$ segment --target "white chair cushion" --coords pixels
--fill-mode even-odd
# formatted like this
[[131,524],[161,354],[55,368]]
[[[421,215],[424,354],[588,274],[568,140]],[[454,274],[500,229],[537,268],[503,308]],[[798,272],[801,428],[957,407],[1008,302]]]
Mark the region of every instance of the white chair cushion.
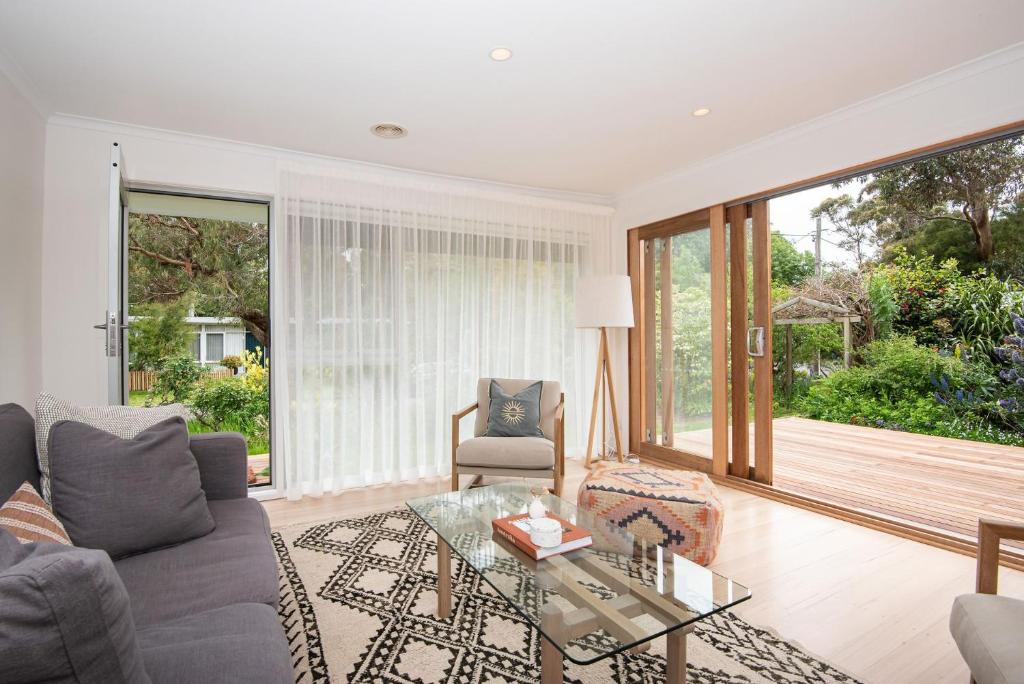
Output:
[[470,439],[461,443],[456,450],[457,465],[464,466],[533,470],[550,469],[554,467],[554,445],[552,441],[539,437],[489,437],[485,436]]
[[1024,641],[1024,601],[1008,597],[985,594],[966,594],[955,598],[950,619],[950,631],[977,684],[1013,684],[1024,682],[1024,650],[1020,647]]

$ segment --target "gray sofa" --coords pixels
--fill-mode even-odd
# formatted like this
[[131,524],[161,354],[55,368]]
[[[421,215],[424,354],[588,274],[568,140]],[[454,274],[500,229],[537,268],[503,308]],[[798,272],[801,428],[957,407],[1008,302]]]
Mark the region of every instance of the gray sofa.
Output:
[[[114,568],[126,588],[146,674],[153,683],[224,682],[294,682],[289,648],[277,614],[278,577],[267,515],[260,504],[246,495],[247,450],[243,436],[230,433],[193,435],[189,446],[198,464],[202,486],[216,527],[210,534],[172,547],[159,549],[114,561]],[[26,480],[39,487],[33,417],[19,405],[0,405],[0,504]],[[0,633],[5,627],[0,613]]]

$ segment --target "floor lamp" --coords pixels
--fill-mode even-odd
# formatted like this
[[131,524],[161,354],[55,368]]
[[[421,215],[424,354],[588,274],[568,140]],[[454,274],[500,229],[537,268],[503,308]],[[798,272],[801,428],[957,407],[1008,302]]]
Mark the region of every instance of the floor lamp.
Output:
[[583,277],[577,282],[575,303],[577,328],[595,328],[600,330],[600,338],[593,400],[585,462],[586,467],[590,467],[595,433],[597,414],[600,409],[602,417],[602,438],[599,456],[602,460],[605,456],[605,423],[604,398],[606,383],[612,417],[612,423],[618,459],[621,463],[625,457],[621,438],[607,334],[607,328],[630,328],[634,326],[634,315],[630,276],[611,275]]

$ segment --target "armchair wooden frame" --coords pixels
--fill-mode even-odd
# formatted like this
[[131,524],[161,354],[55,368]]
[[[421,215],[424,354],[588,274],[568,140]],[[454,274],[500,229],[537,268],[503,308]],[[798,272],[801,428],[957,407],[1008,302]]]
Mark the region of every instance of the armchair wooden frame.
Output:
[[457,459],[457,452],[460,442],[460,420],[479,408],[479,403],[475,402],[452,415],[451,432],[452,437],[451,452],[452,477],[451,490],[456,492],[460,487],[459,478],[460,474],[469,474],[475,476],[470,486],[477,486],[485,475],[505,477],[544,478],[550,477],[553,481],[554,494],[560,497],[565,473],[564,414],[565,395],[563,391],[555,411],[554,468],[540,470],[532,469],[498,468],[467,466],[459,466]]
[[984,518],[979,520],[978,531],[978,543],[976,593],[996,594],[998,575],[1000,548],[1000,544],[1002,540],[1024,541],[1024,523],[1014,523]]

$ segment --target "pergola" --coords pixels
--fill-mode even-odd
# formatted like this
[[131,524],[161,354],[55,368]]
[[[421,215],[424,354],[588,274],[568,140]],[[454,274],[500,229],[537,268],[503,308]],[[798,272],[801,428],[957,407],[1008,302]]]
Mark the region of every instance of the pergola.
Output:
[[785,383],[787,396],[791,390],[793,383],[793,325],[841,324],[843,329],[843,358],[844,368],[849,368],[851,358],[852,346],[851,323],[861,322],[861,317],[844,307],[801,296],[792,298],[773,307],[772,311],[774,324],[786,326],[786,368]]

